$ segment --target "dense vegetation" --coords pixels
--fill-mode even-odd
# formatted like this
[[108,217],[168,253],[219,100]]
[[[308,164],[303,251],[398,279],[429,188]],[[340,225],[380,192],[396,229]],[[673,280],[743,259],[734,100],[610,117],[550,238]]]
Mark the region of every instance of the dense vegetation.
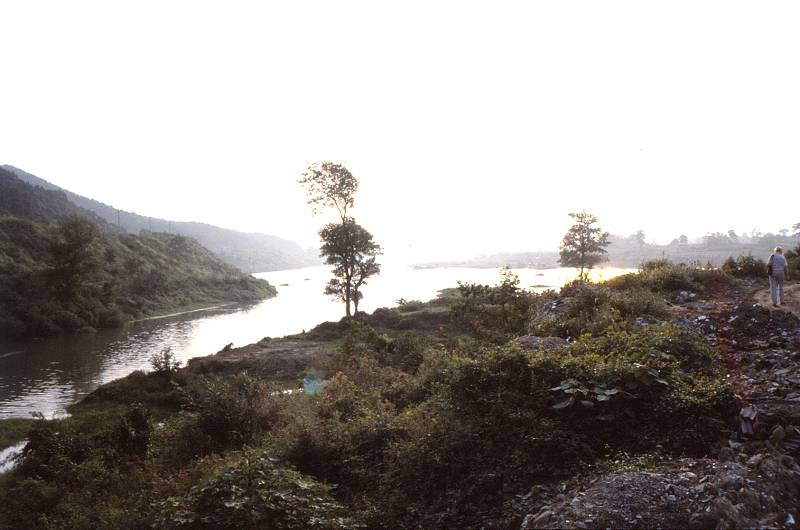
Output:
[[201,303],[254,301],[274,295],[276,291],[268,283],[244,274],[223,262],[191,238],[167,234],[149,233],[138,236],[113,231],[108,224],[82,216],[86,213],[70,203],[63,193],[31,186],[10,175],[0,174],[0,335],[48,335],[61,332],[118,326],[130,319]]
[[3,173],[12,174],[23,181],[49,193],[61,194],[69,203],[82,209],[84,215],[92,216],[118,231],[138,234],[143,231],[171,233],[195,239],[230,265],[246,272],[261,272],[317,265],[321,262],[315,252],[305,250],[295,243],[272,235],[257,233],[245,233],[197,222],[180,222],[150,217],[118,209],[98,201],[62,189],[42,179],[11,166],[0,166],[0,181]]
[[[134,374],[101,388],[71,410],[72,418],[38,422],[31,432],[22,465],[0,484],[1,528],[225,528],[369,528],[507,527],[557,492],[559,481],[592,468],[613,466],[621,460],[706,454],[733,427],[738,410],[732,388],[720,371],[716,353],[701,337],[669,322],[666,299],[685,288],[703,295],[737,285],[727,273],[659,262],[602,285],[574,283],[555,293],[533,294],[520,289],[516,278],[506,271],[497,286],[464,285],[431,303],[408,302],[348,321],[326,324],[293,339],[299,346],[326,341],[330,348],[309,366],[288,365],[298,386],[310,367],[326,379],[321,392],[287,394],[250,359],[247,365],[199,360],[180,370],[161,359],[156,372]],[[549,336],[537,345],[535,337],[517,337],[528,334]]]

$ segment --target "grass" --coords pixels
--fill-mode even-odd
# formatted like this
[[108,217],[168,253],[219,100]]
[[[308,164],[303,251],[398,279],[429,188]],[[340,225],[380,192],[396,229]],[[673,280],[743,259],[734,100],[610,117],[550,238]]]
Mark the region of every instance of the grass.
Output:
[[188,313],[206,310],[211,310],[231,306],[237,304],[237,302],[222,302],[217,303],[213,301],[208,301],[204,302],[200,302],[162,309],[148,313],[145,317],[135,321],[143,321],[176,316]]
[[25,439],[29,430],[34,424],[36,420],[28,418],[9,418],[5,419],[0,419],[0,451]]

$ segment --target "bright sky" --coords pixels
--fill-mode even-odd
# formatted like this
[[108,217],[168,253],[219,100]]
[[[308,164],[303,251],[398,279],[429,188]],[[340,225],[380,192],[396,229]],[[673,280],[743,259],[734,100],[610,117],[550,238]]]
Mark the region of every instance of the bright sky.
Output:
[[275,234],[314,247],[323,218],[313,217],[296,180],[308,161],[328,159],[343,161],[362,182],[354,215],[394,257],[412,260],[470,257],[483,252],[555,249],[569,222],[567,212],[583,208],[595,213],[610,232],[625,234],[644,228],[649,238],[665,243],[683,232],[693,238],[709,231],[776,231],[800,221],[797,206],[800,179],[800,2],[785,2],[597,2],[443,2],[236,1],[38,2],[4,0],[0,6],[0,159],[71,190],[137,213]]

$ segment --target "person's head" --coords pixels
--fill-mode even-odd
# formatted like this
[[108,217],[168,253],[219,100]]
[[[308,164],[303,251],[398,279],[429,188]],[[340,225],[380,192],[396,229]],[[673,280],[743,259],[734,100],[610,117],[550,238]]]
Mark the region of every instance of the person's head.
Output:
[[775,246],[774,253],[777,254],[783,254],[783,250],[782,247],[778,246],[776,248]]

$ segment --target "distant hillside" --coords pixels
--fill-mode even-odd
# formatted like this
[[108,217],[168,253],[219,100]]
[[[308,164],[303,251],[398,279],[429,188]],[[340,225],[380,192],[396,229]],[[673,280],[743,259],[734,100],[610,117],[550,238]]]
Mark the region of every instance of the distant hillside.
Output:
[[[776,246],[782,246],[786,249],[794,248],[800,242],[797,237],[778,235],[768,233],[751,237],[734,238],[721,234],[710,234],[695,242],[680,243],[677,239],[668,245],[659,245],[647,243],[640,244],[634,236],[610,236],[611,243],[608,247],[608,260],[600,266],[636,268],[645,261],[664,259],[677,263],[702,264],[710,263],[715,266],[720,266],[727,258],[751,254],[765,260]],[[468,260],[435,262],[419,264],[414,268],[461,267],[492,268],[507,266],[511,268],[548,268],[559,267],[559,253],[552,251],[533,252],[501,253],[476,257]]]
[[78,206],[95,214],[111,225],[129,233],[137,234],[142,231],[171,233],[191,237],[216,254],[226,262],[246,272],[260,272],[296,268],[322,264],[316,252],[303,249],[294,242],[271,235],[256,233],[245,233],[197,222],[181,222],[149,217],[117,209],[104,203],[73,193],[36,176],[9,165],[5,165],[0,167],[15,174],[22,180],[35,186],[62,192],[69,201]]
[[422,269],[433,268],[454,267],[493,268],[507,266],[510,268],[526,268],[543,269],[559,267],[559,254],[556,252],[523,252],[515,253],[507,252],[488,255],[482,255],[471,259],[458,261],[445,261],[431,262],[415,265],[415,268]]
[[158,233],[138,235],[116,232],[102,218],[98,224],[92,218],[93,214],[69,202],[62,191],[43,189],[21,181],[13,173],[0,169],[0,335],[47,335],[61,332],[118,326],[129,320],[164,311],[202,304],[257,301],[275,295],[275,289],[267,282],[243,273],[221,260],[193,239],[177,235]]
[[54,187],[47,188],[32,186],[17,177],[15,173],[7,170],[2,166],[0,170],[0,214],[6,214],[21,217],[37,223],[59,223],[65,221],[72,215],[82,215],[95,221],[103,230],[108,231],[110,228],[104,219],[100,218],[93,212],[82,208],[71,202],[64,192]]

